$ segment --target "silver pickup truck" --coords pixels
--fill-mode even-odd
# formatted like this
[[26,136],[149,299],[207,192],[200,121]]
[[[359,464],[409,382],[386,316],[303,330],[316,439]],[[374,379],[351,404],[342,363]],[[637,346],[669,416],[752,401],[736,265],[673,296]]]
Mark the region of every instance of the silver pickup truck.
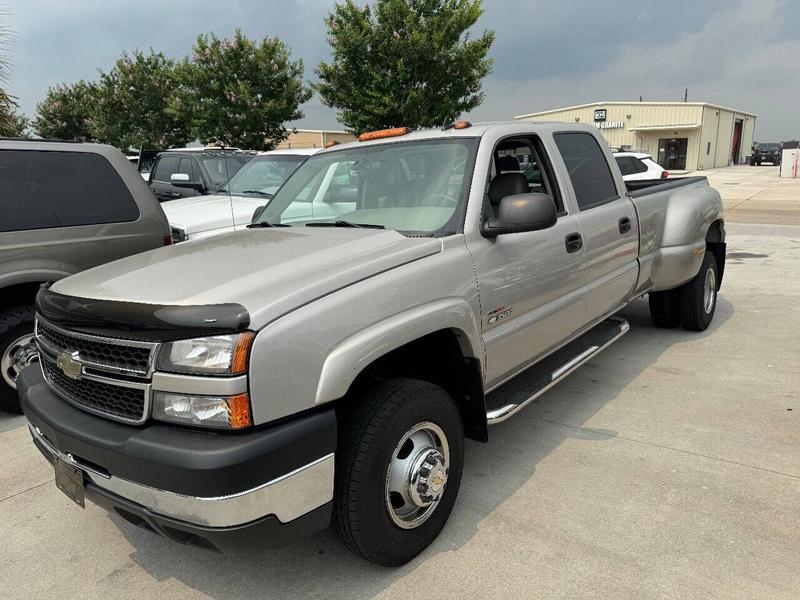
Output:
[[[363,134],[358,141],[314,154],[293,174],[247,230],[140,254],[63,279],[38,293],[36,336],[42,361],[21,373],[18,392],[35,444],[55,468],[56,485],[82,506],[87,498],[139,526],[176,541],[222,551],[277,546],[332,525],[345,544],[362,557],[386,566],[407,563],[436,538],[454,507],[462,475],[465,438],[487,442],[489,425],[505,420],[627,332],[628,324],[614,313],[647,293],[656,325],[703,331],[713,318],[726,256],[721,197],[702,177],[625,184],[606,143],[592,126],[554,123],[458,123],[444,129],[416,131],[400,128]],[[335,216],[292,218],[296,203],[308,203],[326,183],[325,201],[340,208]]]

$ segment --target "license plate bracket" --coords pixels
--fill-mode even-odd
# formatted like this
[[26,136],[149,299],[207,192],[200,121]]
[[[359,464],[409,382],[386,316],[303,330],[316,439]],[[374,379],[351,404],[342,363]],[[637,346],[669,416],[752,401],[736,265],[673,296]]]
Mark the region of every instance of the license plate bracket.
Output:
[[56,486],[68,497],[81,507],[85,509],[85,493],[83,472],[79,469],[72,466],[59,458],[54,461],[55,479]]

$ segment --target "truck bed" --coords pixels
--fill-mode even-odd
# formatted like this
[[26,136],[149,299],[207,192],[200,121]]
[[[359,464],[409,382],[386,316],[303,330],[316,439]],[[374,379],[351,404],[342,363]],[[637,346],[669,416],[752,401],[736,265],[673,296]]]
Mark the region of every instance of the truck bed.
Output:
[[684,177],[665,179],[654,179],[629,181],[625,182],[627,190],[631,197],[639,197],[653,193],[677,188],[702,181],[707,182],[706,176],[691,176],[689,177]]

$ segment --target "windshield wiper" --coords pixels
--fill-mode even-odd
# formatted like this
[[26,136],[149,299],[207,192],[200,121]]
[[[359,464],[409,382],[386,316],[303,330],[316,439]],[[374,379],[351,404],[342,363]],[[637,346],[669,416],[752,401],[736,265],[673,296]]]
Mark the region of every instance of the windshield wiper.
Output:
[[256,194],[261,196],[270,198],[270,200],[273,196],[272,194],[268,193],[258,190],[245,190],[240,193],[247,194]]
[[280,227],[289,227],[292,225],[280,223],[273,223],[266,221],[259,221],[261,222],[256,222],[248,224],[245,228],[259,228]]
[[359,223],[343,220],[336,220],[331,222],[316,222],[306,223],[306,227],[336,227],[359,228],[385,229],[385,226],[379,224]]

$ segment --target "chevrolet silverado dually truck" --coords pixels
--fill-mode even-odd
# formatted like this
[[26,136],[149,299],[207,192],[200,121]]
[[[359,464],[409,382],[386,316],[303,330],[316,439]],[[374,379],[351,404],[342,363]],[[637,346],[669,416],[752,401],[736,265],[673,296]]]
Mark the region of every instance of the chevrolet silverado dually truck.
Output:
[[[248,229],[139,254],[60,280],[38,293],[36,334],[41,360],[21,373],[18,391],[35,445],[55,467],[55,484],[81,506],[87,498],[136,525],[178,542],[226,552],[276,546],[332,526],[346,545],[362,557],[383,565],[400,565],[412,559],[436,538],[454,507],[462,475],[465,438],[487,442],[489,425],[504,421],[628,331],[628,323],[614,313],[646,294],[657,326],[704,330],[712,321],[726,257],[721,198],[703,177],[624,183],[609,148],[595,128],[579,124],[517,122],[474,124],[462,120],[442,129],[377,131],[311,156],[288,179]],[[297,204],[308,203],[327,184],[324,200],[341,209],[333,218],[298,217]]]

